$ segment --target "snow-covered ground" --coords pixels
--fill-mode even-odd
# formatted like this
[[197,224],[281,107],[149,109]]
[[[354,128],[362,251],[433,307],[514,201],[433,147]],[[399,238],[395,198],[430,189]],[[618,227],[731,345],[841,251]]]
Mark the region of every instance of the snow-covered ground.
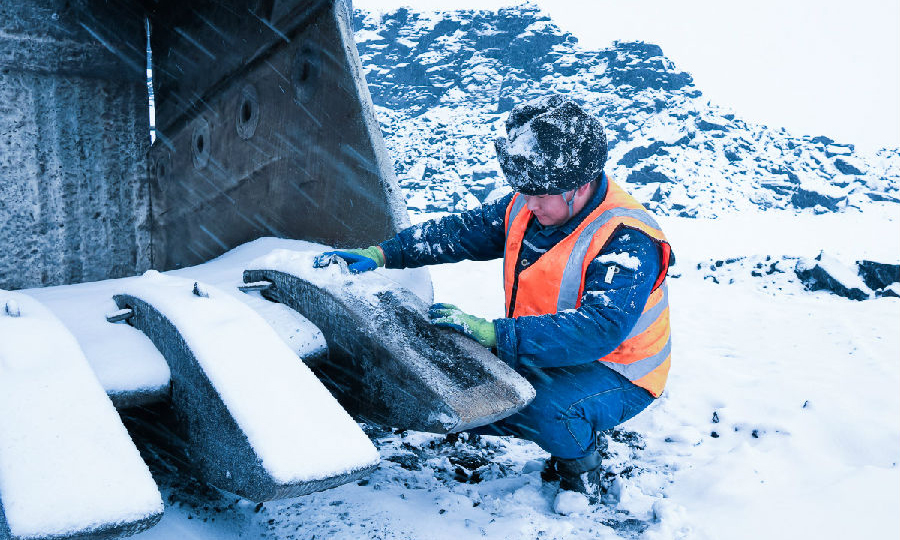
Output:
[[[900,298],[853,301],[825,292],[806,292],[792,272],[753,275],[754,265],[736,266],[714,280],[715,261],[743,257],[747,260],[786,260],[825,251],[839,261],[866,259],[896,261],[900,252],[900,215],[895,212],[877,216],[806,215],[771,212],[712,220],[662,217],[679,259],[670,279],[674,352],[670,380],[664,395],[647,410],[611,433],[604,468],[609,472],[610,490],[620,498],[570,516],[553,512],[554,487],[541,482],[538,469],[546,455],[533,443],[507,438],[454,438],[411,432],[394,433],[367,426],[381,453],[382,464],[368,480],[304,497],[259,506],[198,486],[186,486],[184,479],[161,471],[160,461],[153,465],[168,503],[162,523],[138,538],[418,538],[711,538],[896,538],[900,532],[895,510],[900,506],[900,332]],[[503,312],[499,261],[436,266],[431,269],[435,301],[451,301],[479,315],[495,317]]]
[[[535,444],[515,439],[450,437],[365,427],[381,453],[381,466],[366,480],[309,496],[258,505],[195,483],[179,457],[177,443],[157,435],[165,421],[154,410],[126,413],[126,422],[159,484],[167,508],[160,524],[137,538],[420,538],[710,538],[714,539],[815,537],[829,539],[852,537],[895,538],[900,531],[895,515],[900,501],[900,332],[900,298],[880,298],[856,302],[825,292],[806,292],[789,265],[822,251],[846,269],[860,259],[897,263],[900,245],[899,213],[797,215],[792,213],[763,212],[715,219],[661,217],[679,259],[670,277],[674,350],[672,371],[666,392],[652,407],[611,433],[605,462],[611,499],[584,512],[563,516],[553,511],[554,486],[541,483],[539,472],[545,454]],[[476,314],[494,318],[503,312],[500,261],[433,266],[434,300],[453,302]],[[318,251],[321,245],[266,238],[241,247],[215,261],[176,274],[223,284],[235,281],[245,263],[275,248]],[[69,311],[84,301],[84,286],[74,288]],[[63,289],[51,295],[58,310]],[[758,272],[760,261],[774,272]]]
[[[533,443],[509,438],[458,438],[365,427],[382,456],[379,468],[366,480],[308,496],[258,505],[195,483],[179,455],[177,441],[158,436],[166,419],[155,409],[126,413],[126,421],[163,494],[166,510],[161,523],[137,538],[394,538],[708,538],[715,539],[812,537],[837,540],[849,537],[896,538],[900,528],[895,516],[900,500],[900,332],[900,299],[888,297],[854,301],[825,292],[807,292],[792,269],[799,259],[823,252],[848,273],[856,260],[900,263],[900,212],[889,206],[884,212],[800,215],[790,212],[745,213],[716,219],[660,217],[678,257],[670,278],[674,351],[670,380],[664,395],[646,411],[611,433],[604,463],[608,482],[606,503],[565,517],[553,511],[554,486],[542,484],[538,471],[546,455]],[[431,270],[435,301],[451,301],[476,314],[492,318],[503,314],[500,261],[435,266]],[[177,271],[177,275],[233,286],[247,262],[275,248],[321,251],[322,246],[289,240],[263,239],[238,248],[207,265]],[[73,286],[68,308],[63,287],[51,292],[55,308],[73,312],[86,297],[82,291],[102,284]],[[430,291],[419,283],[418,292],[430,301]],[[417,215],[415,221],[437,216]]]

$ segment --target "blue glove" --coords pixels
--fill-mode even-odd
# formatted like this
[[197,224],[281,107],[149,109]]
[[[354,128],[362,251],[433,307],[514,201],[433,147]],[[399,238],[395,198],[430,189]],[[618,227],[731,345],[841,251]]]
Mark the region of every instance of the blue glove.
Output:
[[379,267],[383,267],[385,263],[385,258],[383,252],[379,246],[370,246],[369,248],[361,249],[352,249],[324,252],[316,257],[313,264],[315,268],[323,268],[328,266],[337,259],[341,259],[347,263],[350,273],[355,274],[373,270]]
[[497,343],[496,331],[493,322],[482,318],[467,314],[454,305],[445,303],[437,303],[432,305],[429,311],[429,317],[433,325],[449,328],[461,333],[477,341],[483,346],[489,348],[496,347]]

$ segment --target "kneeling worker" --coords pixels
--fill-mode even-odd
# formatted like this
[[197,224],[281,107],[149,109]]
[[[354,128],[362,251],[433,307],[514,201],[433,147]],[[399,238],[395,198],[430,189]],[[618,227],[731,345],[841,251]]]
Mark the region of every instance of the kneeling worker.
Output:
[[603,172],[608,147],[601,123],[573,102],[555,94],[518,105],[506,120],[507,137],[494,142],[505,178],[516,192],[476,209],[410,227],[376,247],[332,252],[346,261],[353,273],[381,267],[404,268],[461,261],[503,258],[506,317],[490,321],[465,313],[451,304],[434,304],[429,312],[433,323],[462,332],[487,347],[495,349],[501,359],[528,379],[536,389],[536,399],[517,414],[475,431],[480,433],[516,436],[533,441],[552,455],[544,475],[559,478],[561,489],[581,492],[596,501],[601,470],[598,432],[614,427],[645,409],[663,390],[670,364],[670,325],[665,278],[671,258],[670,246],[657,223],[635,199],[614,183]]

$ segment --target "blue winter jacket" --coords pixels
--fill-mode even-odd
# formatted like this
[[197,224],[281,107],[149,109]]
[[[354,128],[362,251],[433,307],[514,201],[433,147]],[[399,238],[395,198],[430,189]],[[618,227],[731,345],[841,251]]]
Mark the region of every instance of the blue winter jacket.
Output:
[[[619,346],[637,321],[657,279],[661,263],[660,249],[655,241],[640,231],[623,227],[614,233],[609,242],[587,268],[584,291],[580,308],[555,314],[496,319],[494,323],[498,342],[498,356],[514,368],[530,366],[543,368],[575,365],[594,361],[611,352]],[[451,215],[410,227],[380,245],[384,252],[386,268],[408,268],[467,260],[489,260],[503,257],[505,241],[505,213],[513,195],[509,195],[464,213]],[[533,218],[528,225],[516,269],[517,273],[567,236],[601,203],[606,192],[607,180],[604,174],[594,196],[583,209],[561,226],[544,227]],[[603,261],[606,255],[626,254],[636,259],[639,264],[626,265]],[[617,273],[607,272],[612,265],[617,266]]]

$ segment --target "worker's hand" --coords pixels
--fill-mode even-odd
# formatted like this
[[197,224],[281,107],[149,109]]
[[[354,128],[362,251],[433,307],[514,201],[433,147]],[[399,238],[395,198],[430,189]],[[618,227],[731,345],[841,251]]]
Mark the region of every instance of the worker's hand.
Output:
[[453,329],[477,341],[485,347],[490,348],[497,346],[496,330],[492,321],[467,314],[454,305],[443,303],[432,304],[429,313],[429,317],[434,325]]
[[378,246],[371,246],[364,249],[350,249],[325,252],[317,256],[314,261],[314,267],[321,268],[329,266],[336,259],[340,259],[347,263],[349,271],[354,274],[360,273],[373,270],[379,267],[383,267],[385,263],[385,258],[382,249]]

